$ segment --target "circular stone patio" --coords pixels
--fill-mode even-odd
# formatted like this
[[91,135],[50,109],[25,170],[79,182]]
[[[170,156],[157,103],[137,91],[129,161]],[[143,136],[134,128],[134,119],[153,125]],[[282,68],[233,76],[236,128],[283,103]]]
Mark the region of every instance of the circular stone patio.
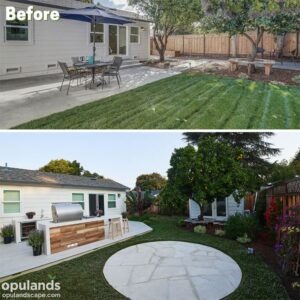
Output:
[[132,300],[139,300],[143,299],[154,300],[163,300],[167,299],[178,300],[180,299],[189,300],[199,299],[204,300],[216,300],[221,299],[233,292],[239,286],[242,276],[241,271],[237,263],[227,255],[220,251],[210,247],[197,244],[181,242],[165,241],[167,242],[155,242],[140,244],[126,248],[118,252],[109,258],[106,263],[103,271],[106,279],[112,287],[125,296],[129,297]]

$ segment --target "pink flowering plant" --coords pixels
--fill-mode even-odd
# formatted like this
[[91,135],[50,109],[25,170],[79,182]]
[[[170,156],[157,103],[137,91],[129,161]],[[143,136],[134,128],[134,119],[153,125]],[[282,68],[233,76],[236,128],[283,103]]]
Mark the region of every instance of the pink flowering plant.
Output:
[[300,250],[300,206],[296,206],[289,209],[283,214],[275,228],[278,233],[280,237],[278,242],[275,246],[276,253],[279,257],[283,272],[286,273],[295,272],[296,275],[299,275],[299,267],[296,267],[296,261],[299,260]]

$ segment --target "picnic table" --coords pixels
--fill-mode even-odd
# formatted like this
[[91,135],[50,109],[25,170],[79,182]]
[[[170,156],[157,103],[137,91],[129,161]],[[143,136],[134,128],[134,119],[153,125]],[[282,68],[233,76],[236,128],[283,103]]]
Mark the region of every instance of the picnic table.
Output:
[[229,59],[230,67],[230,71],[233,72],[238,70],[240,65],[246,65],[248,70],[248,75],[251,75],[255,70],[256,65],[264,65],[265,73],[266,76],[270,76],[273,66],[276,62],[273,60],[257,59],[253,61],[251,61],[246,59],[232,58],[234,59]]
[[[77,68],[84,69],[88,69],[92,70],[92,77],[91,86],[93,85],[94,88],[95,84],[95,77],[96,71],[97,69],[101,69],[109,66],[112,65],[112,62],[97,62],[97,60],[94,64],[90,64],[86,62],[82,62],[74,64],[75,67]],[[96,86],[98,86],[102,84],[104,84],[105,83],[101,80]]]

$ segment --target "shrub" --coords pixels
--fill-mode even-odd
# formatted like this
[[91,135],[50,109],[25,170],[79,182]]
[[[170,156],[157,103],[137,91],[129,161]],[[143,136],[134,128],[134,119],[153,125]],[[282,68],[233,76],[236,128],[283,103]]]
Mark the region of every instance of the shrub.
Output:
[[299,268],[293,266],[296,266],[296,261],[300,259],[299,251],[300,239],[300,206],[297,207],[294,207],[289,209],[286,214],[282,216],[279,223],[276,228],[280,234],[279,242],[275,246],[276,252],[280,259],[281,266],[284,273],[288,273],[293,271],[298,274]]
[[238,76],[238,78],[245,80],[248,80],[249,78],[249,76],[245,73],[240,73]]
[[279,198],[272,197],[271,201],[266,211],[264,216],[265,216],[266,223],[271,230],[275,230],[275,227],[278,222],[278,218],[282,215],[282,204]]
[[298,84],[300,84],[300,75],[296,75],[298,76],[294,76],[292,79],[292,81]]
[[215,235],[222,237],[226,235],[226,234],[225,230],[218,229],[216,230],[215,231]]
[[194,232],[196,233],[205,234],[206,232],[206,227],[201,225],[197,225],[199,226],[194,227]]
[[185,222],[184,219],[180,219],[179,221],[178,219],[178,226],[180,227],[184,227],[185,226]]
[[264,215],[266,211],[266,191],[263,191],[259,193],[256,203],[255,210],[255,215],[258,221],[261,226],[265,226],[266,224],[265,216]]
[[240,243],[244,244],[249,243],[251,242],[251,238],[248,237],[247,233],[245,233],[244,236],[236,238],[238,239],[236,240]]
[[7,226],[3,226],[1,232],[1,236],[4,237],[13,238],[14,236],[14,227],[11,225],[5,225]]
[[34,247],[39,247],[43,244],[44,240],[44,236],[43,231],[35,230],[34,230],[30,232],[28,236],[28,245]]
[[242,236],[246,233],[251,239],[255,239],[256,234],[258,230],[259,226],[257,219],[252,215],[247,216],[239,215],[241,214],[237,214],[229,217],[227,223],[226,221],[225,228],[226,234],[229,238],[236,239]]

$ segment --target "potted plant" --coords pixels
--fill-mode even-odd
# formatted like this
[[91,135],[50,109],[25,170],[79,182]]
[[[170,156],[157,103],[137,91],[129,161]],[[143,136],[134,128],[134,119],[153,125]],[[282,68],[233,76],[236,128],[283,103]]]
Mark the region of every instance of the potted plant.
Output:
[[12,225],[6,225],[5,227],[4,225],[1,231],[1,236],[3,237],[4,243],[4,244],[8,244],[11,243],[14,237],[14,229]]
[[42,254],[42,246],[44,242],[44,236],[43,231],[38,230],[34,230],[30,232],[28,236],[28,244],[32,247],[33,251],[33,256],[38,256]]
[[27,212],[26,215],[28,218],[28,219],[32,219],[36,214],[35,212]]
[[127,219],[128,215],[127,212],[122,212],[122,217],[123,219]]

